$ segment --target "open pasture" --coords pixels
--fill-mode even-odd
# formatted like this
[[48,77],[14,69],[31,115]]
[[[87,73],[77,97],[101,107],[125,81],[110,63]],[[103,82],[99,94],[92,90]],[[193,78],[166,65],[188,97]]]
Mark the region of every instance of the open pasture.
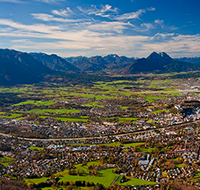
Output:
[[122,178],[122,176],[121,176],[117,179],[116,183],[120,185],[136,185],[134,186],[141,185],[153,185],[157,184],[154,182],[142,180],[140,179],[127,177],[128,181],[123,183],[120,183],[120,181]]

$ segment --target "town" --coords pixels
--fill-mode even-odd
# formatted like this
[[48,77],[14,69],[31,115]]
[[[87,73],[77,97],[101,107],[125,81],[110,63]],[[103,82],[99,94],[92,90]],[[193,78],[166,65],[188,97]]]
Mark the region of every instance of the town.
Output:
[[[157,80],[139,79],[135,81],[131,80],[126,81],[120,80],[109,82],[100,81],[89,87],[85,86],[81,88],[80,86],[66,87],[60,84],[53,86],[49,83],[9,88],[1,88],[0,133],[0,175],[2,179],[23,182],[30,189],[105,189],[174,189],[200,189],[200,104],[198,87],[200,83],[200,79],[184,79],[184,83],[179,78],[173,81],[164,79]],[[141,90],[136,91],[134,85]]]

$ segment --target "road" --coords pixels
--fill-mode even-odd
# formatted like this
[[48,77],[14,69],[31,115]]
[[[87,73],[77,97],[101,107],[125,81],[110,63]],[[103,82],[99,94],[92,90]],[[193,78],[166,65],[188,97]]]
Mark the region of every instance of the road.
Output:
[[[168,129],[173,127],[181,125],[185,125],[187,126],[189,124],[195,124],[199,122],[200,122],[200,120],[197,121],[178,124],[165,127],[158,128],[154,129],[146,130],[142,130],[129,133],[121,134],[117,134],[109,135],[109,136],[118,137],[129,135],[139,134],[151,132],[158,130]],[[46,139],[30,138],[26,138],[17,136],[16,138],[23,140],[34,141],[51,141],[64,140],[62,141],[69,140],[84,140],[97,138],[95,139],[101,139],[103,137],[108,137],[108,136],[96,137],[88,137],[72,138],[68,138],[52,139]],[[3,133],[0,133],[0,135],[7,137],[12,137],[16,135],[5,134]]]

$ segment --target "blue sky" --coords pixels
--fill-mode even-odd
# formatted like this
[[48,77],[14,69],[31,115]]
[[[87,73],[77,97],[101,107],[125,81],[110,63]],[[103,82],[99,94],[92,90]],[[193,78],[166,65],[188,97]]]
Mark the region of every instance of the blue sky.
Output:
[[163,51],[174,57],[186,57],[200,56],[200,10],[199,12],[200,1],[196,0],[100,0],[35,0],[0,0],[0,48],[6,48],[29,52],[42,52],[50,54],[55,53],[61,56],[65,57],[82,55],[86,56],[105,55],[113,53],[130,57],[146,57],[153,51],[161,52]]

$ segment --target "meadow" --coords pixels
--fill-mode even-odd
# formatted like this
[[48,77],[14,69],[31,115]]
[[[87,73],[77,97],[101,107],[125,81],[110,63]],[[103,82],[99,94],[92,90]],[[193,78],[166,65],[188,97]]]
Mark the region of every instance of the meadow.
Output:
[[[114,122],[121,124],[137,124],[141,118],[127,115],[126,117],[120,116],[103,117],[101,116],[97,118],[87,116],[93,107],[98,112],[102,112],[103,109],[107,109],[109,105],[116,105],[118,109],[127,112],[129,109],[132,113],[135,108],[133,105],[124,103],[126,99],[136,101],[138,99],[143,99],[149,107],[153,107],[151,113],[155,113],[159,114],[170,111],[165,107],[158,107],[154,108],[156,101],[164,101],[173,97],[180,97],[184,91],[176,90],[176,85],[180,83],[180,79],[174,80],[148,80],[126,80],[102,81],[94,82],[92,86],[83,85],[67,86],[56,84],[52,87],[41,85],[21,85],[20,87],[4,88],[0,88],[0,93],[11,93],[23,101],[8,105],[13,108],[9,111],[4,109],[0,110],[0,117],[7,119],[17,119],[24,120],[28,118],[34,118],[35,122],[52,118],[62,122],[78,122],[87,123],[92,121],[105,122],[103,121]],[[150,124],[155,124],[157,121],[150,120],[146,122]]]
[[0,164],[5,165],[3,166],[7,166],[15,161],[15,160],[16,159],[5,156],[2,156],[4,157],[0,157]]
[[[75,170],[84,171],[87,173],[81,176],[77,175],[70,175],[68,174],[68,170],[64,170],[63,172],[59,172],[56,174],[54,175],[59,176],[59,182],[63,182],[72,181],[72,182],[79,181],[83,181],[92,182],[95,184],[102,184],[107,187],[108,186],[112,185],[111,184],[119,174],[117,174],[113,173],[114,168],[105,169],[103,170],[99,170],[97,175],[88,174],[90,170],[89,171],[89,166],[101,166],[100,161],[93,161],[89,162],[85,165],[82,166],[82,164],[75,165]],[[121,175],[115,183],[121,185],[154,185],[157,183],[148,181],[138,179],[136,178],[128,178],[128,181],[124,183],[119,183],[122,177]],[[46,177],[41,177],[43,178],[27,179],[24,181],[27,183],[45,183],[48,178]],[[42,188],[45,189],[49,189],[47,188]]]
[[122,178],[122,176],[121,176],[117,179],[116,183],[120,185],[136,185],[134,186],[143,185],[154,185],[157,183],[155,182],[147,181],[135,178],[127,177],[128,181],[126,182],[120,183],[120,181]]

